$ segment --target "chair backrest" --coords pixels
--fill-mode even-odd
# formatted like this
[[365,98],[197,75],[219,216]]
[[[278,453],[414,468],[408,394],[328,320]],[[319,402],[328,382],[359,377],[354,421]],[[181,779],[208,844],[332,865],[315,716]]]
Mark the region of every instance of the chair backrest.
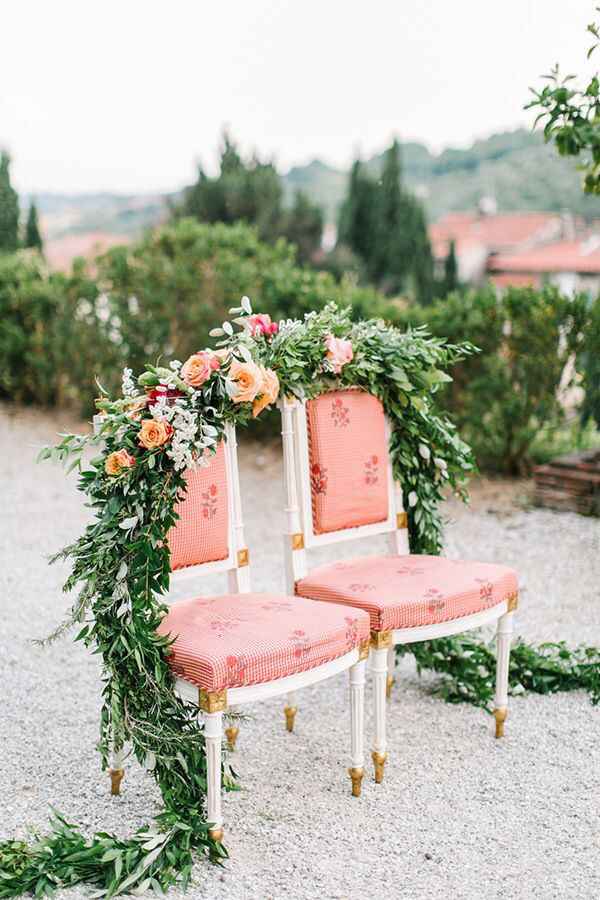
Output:
[[231,591],[249,591],[249,553],[245,543],[242,517],[235,427],[228,423],[225,430],[225,438],[218,446],[215,454],[208,456],[208,464],[186,472],[187,492],[176,508],[179,518],[169,533],[168,540],[171,553],[172,586],[185,579],[222,572],[228,572]]
[[287,561],[288,591],[306,571],[305,549],[313,547],[372,535],[385,534],[389,536],[390,552],[408,553],[407,526],[400,486],[394,482],[389,452],[389,426],[380,401],[369,393],[352,388],[328,392],[306,402],[289,397],[280,404],[284,450],[284,473],[286,492],[286,533],[285,550]]
[[[225,428],[225,439],[219,445],[215,454],[207,456],[207,464],[185,473],[187,488],[186,495],[176,506],[179,519],[170,531],[167,538],[171,554],[171,586],[188,579],[227,572],[230,592],[246,592],[250,591],[249,553],[245,543],[241,505],[236,434],[234,426],[228,423]],[[98,432],[102,426],[103,416],[94,416],[94,429]]]

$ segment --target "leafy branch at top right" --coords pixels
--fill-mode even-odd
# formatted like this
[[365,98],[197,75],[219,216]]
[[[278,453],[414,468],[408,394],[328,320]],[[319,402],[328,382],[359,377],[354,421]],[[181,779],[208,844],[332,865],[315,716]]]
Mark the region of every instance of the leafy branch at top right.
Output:
[[[573,85],[576,75],[563,76],[557,63],[548,75],[543,76],[549,83],[539,91],[531,87],[534,97],[524,109],[540,108],[533,127],[544,120],[544,135],[547,142],[554,142],[560,156],[583,157],[580,167],[584,174],[583,187],[585,193],[600,195],[600,75],[595,73],[585,88],[578,88]],[[586,29],[595,39],[587,54],[588,60],[600,43],[600,25],[591,22]],[[600,13],[600,6],[595,10]]]

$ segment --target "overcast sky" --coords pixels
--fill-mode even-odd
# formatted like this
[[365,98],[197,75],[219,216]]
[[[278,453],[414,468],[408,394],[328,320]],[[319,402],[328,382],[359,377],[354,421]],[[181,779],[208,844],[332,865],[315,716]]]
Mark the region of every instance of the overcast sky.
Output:
[[531,116],[521,110],[530,86],[559,59],[569,71],[586,71],[585,53],[591,41],[584,28],[593,19],[595,3],[584,0],[380,0],[165,0],[106,0],[102,2],[10,0],[3,6],[0,60],[0,141],[13,155],[13,178],[19,191],[150,191],[176,188],[192,180],[197,158],[213,169],[222,125],[228,124],[244,149],[273,155],[281,169],[317,158],[345,167],[357,148],[365,155],[381,149],[393,134],[423,141],[435,150],[531,122]]

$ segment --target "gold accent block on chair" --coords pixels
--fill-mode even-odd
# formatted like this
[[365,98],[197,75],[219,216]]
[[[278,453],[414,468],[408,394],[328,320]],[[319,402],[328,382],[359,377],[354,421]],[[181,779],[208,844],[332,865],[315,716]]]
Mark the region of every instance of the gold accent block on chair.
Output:
[[293,706],[286,705],[284,708],[284,713],[286,721],[286,730],[291,733],[294,729],[295,718],[297,711],[297,707]]
[[361,767],[353,767],[348,769],[348,773],[350,776],[352,784],[352,796],[357,797],[361,797],[361,786],[364,773],[364,769]]
[[406,529],[408,526],[408,516],[405,511],[397,513],[396,524],[397,529]]
[[386,697],[388,700],[391,698],[392,690],[395,680],[393,676],[388,674],[386,681]]
[[373,750],[372,756],[375,772],[375,781],[378,785],[383,782],[384,768],[388,757],[388,753],[381,753]]
[[202,711],[209,713],[221,712],[227,710],[227,690],[225,689],[219,691],[209,692],[199,689],[199,706]]
[[291,544],[292,550],[304,550],[304,538],[303,533],[295,533],[290,536],[291,540]]
[[504,727],[508,712],[507,707],[497,708],[494,711],[494,716],[496,721],[495,736],[496,738],[500,738],[504,737]]
[[391,648],[393,646],[392,639],[392,630],[385,631],[371,631],[370,638],[370,646],[376,650],[387,649]]
[[111,795],[116,796],[120,796],[120,788],[121,782],[124,776],[124,771],[123,767],[118,769],[110,769],[109,772],[111,780]]
[[242,549],[238,550],[237,557],[237,562],[238,568],[244,567],[249,565],[249,551],[246,547]]
[[518,594],[519,593],[515,592],[510,594],[507,598],[507,612],[512,612],[518,608]]
[[370,649],[370,638],[366,638],[365,640],[360,642],[359,647],[359,660],[364,660],[368,658]]
[[214,842],[222,843],[224,835],[224,830],[222,827],[220,828],[209,829],[208,835]]
[[225,733],[228,743],[230,751],[234,751],[235,749],[237,738],[239,734],[239,728],[236,726],[230,726],[225,729]]

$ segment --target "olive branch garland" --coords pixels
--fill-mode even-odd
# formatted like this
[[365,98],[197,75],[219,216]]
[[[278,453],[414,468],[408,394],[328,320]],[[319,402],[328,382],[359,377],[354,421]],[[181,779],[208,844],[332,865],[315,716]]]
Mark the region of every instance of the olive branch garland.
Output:
[[[149,765],[162,795],[163,809],[153,822],[126,839],[100,832],[89,839],[53,810],[50,833],[25,841],[0,842],[0,899],[30,892],[38,896],[81,882],[93,883],[106,898],[125,892],[163,891],[178,881],[186,886],[197,854],[220,863],[228,853],[210,838],[203,811],[206,792],[206,756],[203,730],[195,706],[182,700],[173,692],[173,678],[167,662],[169,640],[155,631],[167,608],[161,598],[169,588],[170,564],[166,536],[176,521],[175,504],[186,491],[183,475],[163,449],[143,450],[138,443],[140,420],[148,415],[147,407],[132,417],[132,397],[112,401],[104,396],[98,404],[106,416],[99,435],[64,435],[57,447],[44,449],[40,456],[80,470],[79,486],[97,516],[79,539],[55,556],[73,563],[64,591],[80,590],[67,620],[50,636],[52,640],[74,625],[81,626],[76,638],[101,655],[104,673],[99,747],[104,767],[110,750],[129,742],[139,763]],[[445,370],[476,349],[471,344],[449,345],[419,329],[402,332],[377,320],[351,322],[350,313],[331,304],[318,313],[261,330],[247,327],[253,312],[246,298],[232,312],[238,332],[229,321],[214,332],[223,362],[198,390],[192,390],[174,371],[152,366],[138,378],[138,387],[146,391],[173,382],[183,405],[192,412],[207,450],[222,438],[226,421],[245,426],[253,414],[249,403],[235,403],[229,371],[232,360],[252,362],[275,371],[280,381],[280,396],[310,397],[333,387],[358,386],[379,397],[392,424],[390,451],[394,473],[407,499],[412,553],[440,553],[443,527],[438,508],[448,486],[465,498],[464,480],[474,466],[471,451],[435,404],[435,393],[450,377]],[[492,650],[474,639],[450,638],[402,648],[414,654],[419,667],[443,672],[442,692],[447,700],[487,704],[490,695]],[[560,644],[551,651],[518,645],[511,667],[511,679],[517,671],[523,689],[550,690],[585,686],[599,699],[598,651],[582,651],[579,657]],[[323,350],[329,335],[351,341],[352,358],[336,373],[328,364]],[[110,478],[104,469],[109,455],[125,450],[135,462]],[[100,453],[81,471],[84,450],[100,446]],[[225,764],[225,786],[235,787],[234,775]]]

